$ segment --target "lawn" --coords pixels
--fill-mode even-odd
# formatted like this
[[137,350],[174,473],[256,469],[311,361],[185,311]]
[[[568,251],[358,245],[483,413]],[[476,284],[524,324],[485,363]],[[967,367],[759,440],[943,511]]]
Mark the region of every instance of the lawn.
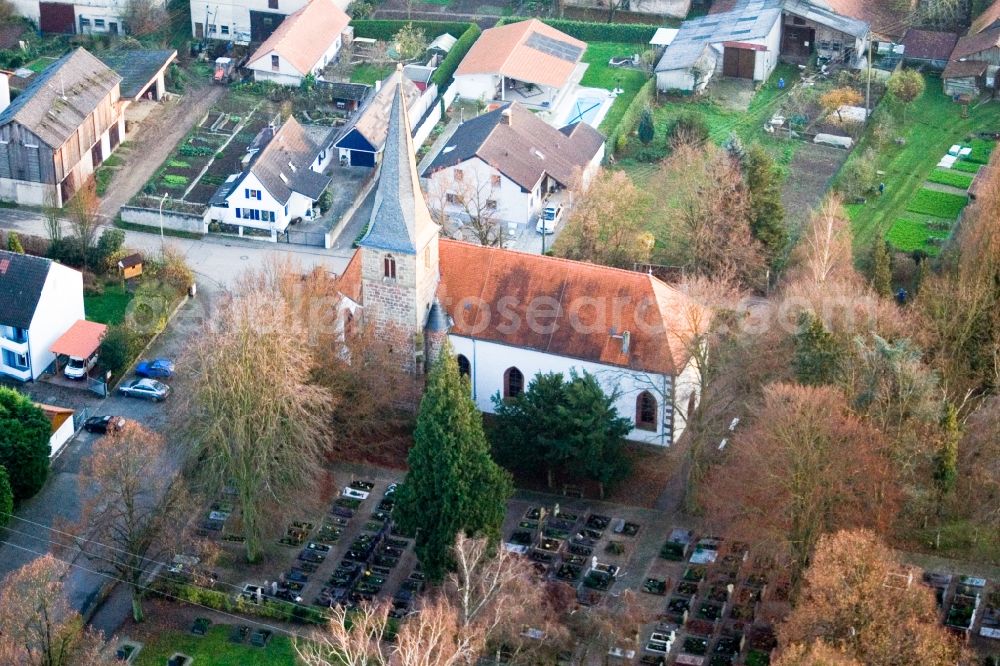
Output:
[[[876,168],[886,173],[881,178],[887,184],[883,196],[870,198],[865,204],[855,204],[848,207],[852,222],[855,249],[858,256],[864,256],[874,240],[884,236],[898,219],[908,217],[904,212],[915,203],[923,211],[929,204],[941,217],[955,218],[965,197],[955,197],[947,202],[930,203],[930,196],[917,193],[936,167],[937,162],[955,143],[965,143],[971,133],[981,128],[990,129],[1000,124],[1000,104],[989,103],[969,108],[968,117],[963,117],[962,107],[943,94],[940,78],[927,76],[925,94],[910,106],[900,136],[904,140],[902,145],[891,143],[879,152]],[[866,134],[852,155],[852,160],[871,146],[870,136]],[[987,146],[971,143],[975,156],[981,158]]]
[[958,217],[968,201],[968,197],[959,195],[922,188],[911,198],[907,206],[907,211],[925,214],[940,218],[952,220]]
[[56,58],[47,56],[42,56],[27,64],[26,68],[33,72],[40,73],[46,69],[50,65],[57,60]]
[[194,665],[231,666],[294,666],[298,661],[290,638],[282,634],[275,634],[266,648],[251,647],[248,643],[237,645],[229,641],[230,625],[213,625],[205,636],[198,636],[185,632],[160,632],[144,644],[135,662],[135,666],[163,666],[176,651],[194,658]]
[[382,66],[378,66],[371,64],[358,64],[351,73],[350,81],[354,83],[360,83],[373,85],[378,81],[384,80],[391,73],[392,69],[390,65]]
[[961,189],[967,189],[971,184],[973,180],[973,176],[967,173],[954,171],[949,169],[936,169],[930,173],[927,179],[928,182],[951,186]]
[[611,67],[608,63],[612,57],[620,58],[643,52],[649,46],[626,43],[610,42],[594,42],[589,44],[583,58],[588,67],[580,83],[581,86],[611,90],[621,88],[624,92],[617,97],[601,124],[600,129],[606,132],[617,125],[629,104],[649,77],[646,72],[636,69]]
[[105,286],[103,295],[84,295],[85,310],[88,320],[94,321],[106,324],[117,324],[123,322],[128,305],[133,295],[116,282]]

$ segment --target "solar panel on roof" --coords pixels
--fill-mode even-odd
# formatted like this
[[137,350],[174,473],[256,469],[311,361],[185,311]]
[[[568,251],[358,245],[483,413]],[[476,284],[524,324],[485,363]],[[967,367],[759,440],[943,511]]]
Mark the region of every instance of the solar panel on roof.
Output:
[[582,55],[583,49],[575,45],[559,41],[550,37],[537,33],[533,33],[526,42],[526,45],[537,50],[547,54],[552,55],[566,61],[574,62]]

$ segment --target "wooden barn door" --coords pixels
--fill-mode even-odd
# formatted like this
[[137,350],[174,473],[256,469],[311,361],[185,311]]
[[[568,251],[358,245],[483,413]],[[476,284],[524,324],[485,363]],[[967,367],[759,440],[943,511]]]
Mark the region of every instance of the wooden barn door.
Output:
[[756,52],[751,49],[744,49],[732,47],[725,47],[724,51],[723,70],[723,75],[727,77],[748,79],[752,79],[754,75]]

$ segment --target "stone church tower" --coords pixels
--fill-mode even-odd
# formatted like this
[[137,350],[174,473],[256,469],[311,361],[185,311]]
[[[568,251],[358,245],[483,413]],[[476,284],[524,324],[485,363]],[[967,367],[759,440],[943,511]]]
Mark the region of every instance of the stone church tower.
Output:
[[361,292],[366,323],[373,324],[380,339],[390,341],[408,371],[415,374],[422,372],[426,353],[425,328],[439,282],[438,226],[433,220],[419,185],[408,115],[403,95],[401,74],[389,113],[387,140],[384,147],[374,205],[367,232],[358,245],[361,256]]

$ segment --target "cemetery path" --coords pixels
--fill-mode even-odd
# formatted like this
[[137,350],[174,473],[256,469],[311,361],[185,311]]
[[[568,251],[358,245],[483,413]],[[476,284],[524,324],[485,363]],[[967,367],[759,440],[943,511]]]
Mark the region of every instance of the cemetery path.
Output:
[[163,103],[161,108],[148,116],[132,136],[127,137],[125,167],[117,170],[109,185],[101,202],[100,213],[108,218],[114,218],[122,207],[139,191],[174,149],[176,145],[187,133],[228,90],[225,86],[206,85],[199,87],[190,87],[182,97]]

